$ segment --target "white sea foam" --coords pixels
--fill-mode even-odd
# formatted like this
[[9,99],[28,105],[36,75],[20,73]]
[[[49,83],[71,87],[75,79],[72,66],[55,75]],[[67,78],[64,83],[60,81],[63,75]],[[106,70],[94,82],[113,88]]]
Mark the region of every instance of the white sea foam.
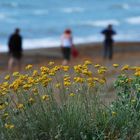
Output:
[[[25,50],[30,49],[45,48],[60,47],[61,43],[59,36],[58,38],[49,38],[33,39],[24,39],[23,42],[23,47]],[[102,37],[100,36],[87,36],[89,37],[84,38],[86,37],[75,37],[74,40],[74,44],[85,43],[97,41],[101,41],[102,39]],[[4,44],[0,44],[0,52],[6,52],[8,51],[8,47]]]
[[33,14],[38,15],[47,15],[48,13],[48,11],[47,10],[43,10],[39,9],[34,11],[33,10]]
[[[45,48],[60,47],[61,44],[59,36],[58,38],[49,38],[33,39],[24,39],[23,42],[23,49],[25,50],[30,49]],[[92,35],[84,37],[74,37],[74,44],[90,43],[93,42],[102,42],[104,40],[104,36],[100,34],[95,34],[93,35]],[[115,41],[139,41],[139,38],[140,34],[129,34],[123,33],[125,34],[118,34],[115,36],[114,37]],[[6,52],[8,51],[8,47],[4,44],[0,44],[0,52]]]
[[79,24],[83,25],[90,26],[103,27],[108,26],[106,25],[111,24],[117,26],[121,23],[120,22],[116,20],[112,19],[110,20],[103,20],[91,21],[87,21]]
[[62,12],[69,13],[79,13],[84,12],[84,9],[79,7],[67,7],[69,8],[65,8],[61,9]]
[[125,9],[130,9],[130,6],[127,4],[122,4],[122,8]]
[[25,49],[32,48],[39,48],[37,47],[41,48],[39,47],[46,48],[53,47],[61,45],[60,44],[60,43],[59,39],[51,38],[43,38],[41,39],[25,39],[24,44],[23,45]]
[[123,9],[127,10],[130,9],[130,5],[129,5],[126,3],[122,4],[116,4],[112,6],[112,8]]
[[7,15],[3,13],[0,13],[0,20],[2,20],[8,17],[7,16]]
[[7,8],[11,7],[9,8],[14,8],[18,7],[18,3],[14,2],[4,2],[0,4],[2,7],[9,7]]
[[138,17],[133,17],[126,19],[126,23],[127,22],[130,24],[140,24],[140,16],[136,16]]

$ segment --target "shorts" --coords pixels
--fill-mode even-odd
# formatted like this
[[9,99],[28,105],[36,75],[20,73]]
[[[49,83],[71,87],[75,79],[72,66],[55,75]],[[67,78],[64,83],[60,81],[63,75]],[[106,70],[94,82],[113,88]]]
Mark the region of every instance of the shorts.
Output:
[[10,52],[10,56],[17,60],[20,60],[22,57],[22,53],[20,52]]

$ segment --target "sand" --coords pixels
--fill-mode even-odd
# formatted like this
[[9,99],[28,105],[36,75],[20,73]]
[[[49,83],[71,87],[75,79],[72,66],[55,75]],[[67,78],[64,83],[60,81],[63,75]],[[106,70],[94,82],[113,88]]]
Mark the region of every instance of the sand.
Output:
[[[83,61],[88,59],[94,62],[95,63],[99,63],[108,66],[113,64],[114,63],[118,63],[122,65],[124,64],[135,65],[140,66],[140,42],[116,42],[114,46],[114,53],[113,60],[104,60],[102,57],[103,52],[103,48],[102,43],[97,43],[79,44],[74,46],[79,50],[79,55],[76,59],[74,58],[71,59],[70,65],[72,65],[80,63]],[[58,64],[61,64],[62,62],[62,55],[61,50],[59,47],[47,48],[42,48],[40,47],[39,49],[25,50],[24,51],[23,59],[22,64],[23,67],[28,64],[34,64],[35,66],[46,65],[49,61],[53,61]],[[0,56],[0,70],[3,71],[7,71],[8,54],[6,53],[1,53]]]

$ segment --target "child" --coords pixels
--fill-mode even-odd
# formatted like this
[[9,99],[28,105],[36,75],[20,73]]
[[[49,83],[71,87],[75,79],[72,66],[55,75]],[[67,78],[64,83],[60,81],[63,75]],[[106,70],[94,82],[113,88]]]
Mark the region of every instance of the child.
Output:
[[64,61],[63,59],[62,65],[67,65],[70,60],[72,45],[73,47],[72,34],[72,33],[70,29],[66,29],[63,34],[61,40],[61,44],[63,57]]

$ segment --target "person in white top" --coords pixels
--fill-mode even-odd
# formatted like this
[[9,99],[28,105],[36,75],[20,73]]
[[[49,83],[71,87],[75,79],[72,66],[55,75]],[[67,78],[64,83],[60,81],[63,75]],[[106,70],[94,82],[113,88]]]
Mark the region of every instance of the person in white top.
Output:
[[73,45],[72,37],[72,33],[70,29],[66,29],[63,34],[61,38],[61,44],[63,57],[64,61],[63,59],[62,65],[67,65],[70,60],[71,53],[71,49]]

